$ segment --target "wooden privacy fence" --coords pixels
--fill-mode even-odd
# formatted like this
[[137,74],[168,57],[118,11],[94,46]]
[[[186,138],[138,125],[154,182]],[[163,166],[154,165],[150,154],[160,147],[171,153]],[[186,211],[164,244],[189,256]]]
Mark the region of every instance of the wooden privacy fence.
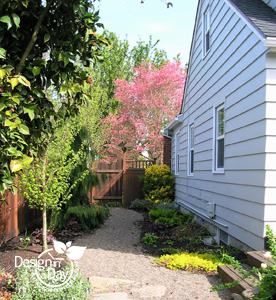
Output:
[[156,160],[126,160],[126,152],[124,152],[123,159],[119,159],[117,162],[110,164],[100,162],[97,167],[94,171],[99,177],[100,181],[100,185],[97,187],[93,187],[92,191],[88,195],[91,203],[104,203],[117,202],[121,204],[125,207],[129,207],[132,201],[137,198],[142,199],[143,196],[142,191],[143,186],[138,177],[145,174],[145,169],[152,165],[156,163]]
[[40,219],[41,213],[39,210],[29,209],[28,205],[25,201],[23,197],[17,194],[13,195],[13,194],[9,192],[5,192],[4,196],[8,204],[7,206],[4,202],[0,202],[0,243],[4,240],[8,240],[12,238],[25,231],[25,228],[30,228],[34,226],[36,222]]

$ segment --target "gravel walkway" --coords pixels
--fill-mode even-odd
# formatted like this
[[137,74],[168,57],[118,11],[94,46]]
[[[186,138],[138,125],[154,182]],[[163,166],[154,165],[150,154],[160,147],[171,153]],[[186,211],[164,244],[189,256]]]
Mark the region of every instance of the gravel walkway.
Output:
[[211,286],[219,281],[217,276],[196,275],[183,271],[174,271],[153,264],[153,257],[143,254],[141,250],[139,222],[143,219],[143,215],[135,211],[118,208],[113,208],[110,216],[103,226],[89,236],[84,236],[77,239],[73,245],[83,246],[87,247],[82,258],[78,262],[82,275],[86,278],[90,278],[93,288],[91,299],[93,299],[92,295],[109,292],[126,292],[128,299],[145,300],[169,299],[182,300],[198,299],[202,300],[213,299],[230,299],[231,293],[226,290],[222,292],[210,292]]

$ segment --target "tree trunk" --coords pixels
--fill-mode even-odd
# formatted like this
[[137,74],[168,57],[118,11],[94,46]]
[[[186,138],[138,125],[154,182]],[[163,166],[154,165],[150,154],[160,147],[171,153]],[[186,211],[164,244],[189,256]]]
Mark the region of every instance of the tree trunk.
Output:
[[43,206],[42,219],[43,223],[42,236],[42,241],[43,243],[42,248],[42,252],[48,249],[47,242],[47,210],[46,203],[44,203]]
[[[47,204],[45,201],[43,204],[42,221],[42,252],[48,249],[47,242]],[[43,192],[45,192],[46,171],[46,159],[47,158],[43,157],[43,175],[42,173],[43,180],[43,184],[42,182],[43,188]]]

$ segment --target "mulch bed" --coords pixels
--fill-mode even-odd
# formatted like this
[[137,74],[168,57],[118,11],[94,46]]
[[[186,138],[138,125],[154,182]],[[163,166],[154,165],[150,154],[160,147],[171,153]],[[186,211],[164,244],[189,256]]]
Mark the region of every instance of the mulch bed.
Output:
[[[145,235],[146,233],[155,234],[158,238],[155,245],[151,245],[145,244],[141,241],[142,248],[144,253],[151,255],[155,257],[159,257],[166,254],[173,254],[174,249],[177,249],[191,253],[211,253],[209,254],[219,253],[220,246],[214,245],[209,245],[198,241],[194,243],[181,239],[181,230],[175,226],[166,228],[161,230],[154,230],[152,225],[153,223],[150,219],[147,212],[143,212],[144,220],[140,223],[141,231],[141,240]],[[229,251],[229,255],[234,255],[237,260],[244,261],[246,260],[246,254],[240,251],[234,254],[231,253],[231,249],[235,249],[232,247],[228,247]],[[189,269],[192,273],[213,275],[217,275],[217,272],[207,272],[203,270],[199,269]]]
[[145,235],[147,233],[154,234],[158,236],[157,242],[156,242],[155,246],[142,243],[143,248],[143,252],[158,257],[165,254],[168,254],[165,249],[168,248],[181,249],[188,252],[197,252],[204,253],[209,252],[218,248],[216,245],[207,245],[202,242],[202,243],[195,245],[196,244],[191,244],[187,241],[183,241],[179,239],[175,236],[176,232],[176,227],[171,227],[165,228],[161,230],[154,230],[152,226],[153,222],[149,219],[148,212],[143,212],[144,219],[141,223],[141,240]]

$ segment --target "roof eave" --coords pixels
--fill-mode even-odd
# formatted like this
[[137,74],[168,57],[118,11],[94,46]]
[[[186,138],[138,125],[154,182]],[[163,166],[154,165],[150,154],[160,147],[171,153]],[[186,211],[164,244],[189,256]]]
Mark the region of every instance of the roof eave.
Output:
[[270,50],[270,52],[276,52],[276,37],[267,37],[265,40],[265,46],[269,48]]
[[181,114],[177,116],[163,129],[163,134],[164,134],[168,135],[169,131],[170,130],[171,130],[178,125],[182,123],[183,123],[184,119],[184,114]]

